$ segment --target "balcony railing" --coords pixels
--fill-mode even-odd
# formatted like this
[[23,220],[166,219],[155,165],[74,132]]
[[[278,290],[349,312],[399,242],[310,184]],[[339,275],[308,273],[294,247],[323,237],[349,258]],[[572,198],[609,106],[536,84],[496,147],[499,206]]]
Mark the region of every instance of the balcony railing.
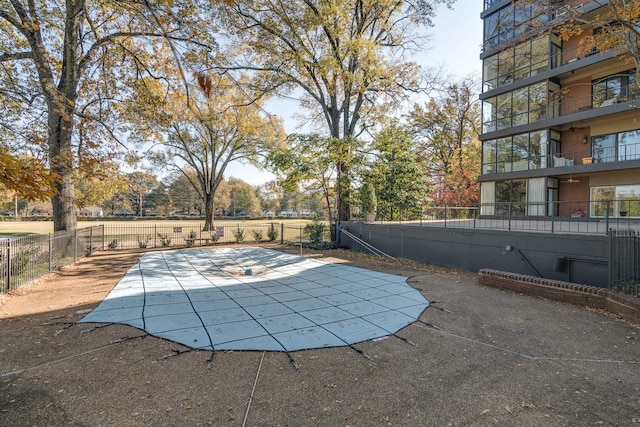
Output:
[[559,153],[553,156],[532,156],[518,160],[498,162],[495,164],[485,164],[483,167],[483,174],[512,172],[550,168],[559,168],[600,163],[609,163],[634,160],[640,160],[640,143],[619,145],[618,147],[600,148],[602,147],[587,148],[580,150],[567,151]]
[[[599,94],[593,94],[582,97],[569,97],[569,88],[564,88],[557,92],[550,95],[546,99],[539,102],[540,107],[521,112],[511,112],[511,116],[505,116],[483,123],[483,133],[504,129],[548,119],[562,117],[587,111],[610,107],[626,103],[630,107],[640,107],[640,89],[637,85],[618,87],[619,95],[604,97]],[[500,106],[494,106],[499,113]]]

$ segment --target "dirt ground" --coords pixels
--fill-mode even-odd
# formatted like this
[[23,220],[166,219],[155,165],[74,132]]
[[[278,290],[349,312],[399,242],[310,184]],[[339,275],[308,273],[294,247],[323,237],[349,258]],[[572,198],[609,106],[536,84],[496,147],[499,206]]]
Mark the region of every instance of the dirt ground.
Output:
[[417,322],[384,339],[356,344],[354,348],[315,349],[288,354],[280,352],[194,352],[178,344],[146,335],[143,331],[123,325],[75,323],[106,296],[142,251],[102,252],[0,299],[0,426],[145,426],[149,425],[280,426],[627,426],[640,425],[640,329],[599,312],[478,285],[474,274],[405,262],[385,262],[346,252],[305,253],[310,256],[339,258],[354,265],[409,277],[408,283],[421,291],[431,304]]

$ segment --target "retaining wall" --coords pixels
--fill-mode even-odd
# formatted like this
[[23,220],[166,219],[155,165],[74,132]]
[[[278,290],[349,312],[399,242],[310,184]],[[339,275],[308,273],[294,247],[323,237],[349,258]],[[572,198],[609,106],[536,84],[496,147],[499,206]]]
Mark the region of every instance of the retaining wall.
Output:
[[640,324],[640,299],[613,292],[597,287],[535,277],[490,269],[481,269],[478,278],[479,284],[523,293],[569,303],[605,310],[635,324]]

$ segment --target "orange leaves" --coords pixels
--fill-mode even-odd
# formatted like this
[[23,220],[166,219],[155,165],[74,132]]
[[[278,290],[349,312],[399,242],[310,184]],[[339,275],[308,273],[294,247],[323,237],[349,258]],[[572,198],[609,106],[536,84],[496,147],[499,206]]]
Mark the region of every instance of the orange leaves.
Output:
[[208,99],[210,96],[212,85],[212,81],[210,77],[202,73],[198,73],[197,76],[197,82],[198,86],[203,92]]

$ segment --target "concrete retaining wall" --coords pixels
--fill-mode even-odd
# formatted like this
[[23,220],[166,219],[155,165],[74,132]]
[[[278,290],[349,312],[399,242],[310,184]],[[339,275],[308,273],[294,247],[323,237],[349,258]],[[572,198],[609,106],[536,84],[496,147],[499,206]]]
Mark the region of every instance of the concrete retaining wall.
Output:
[[[608,275],[610,244],[607,236],[590,234],[554,234],[538,232],[530,232],[478,229],[457,229],[437,227],[424,227],[412,225],[351,222],[343,225],[350,233],[390,255],[426,263],[476,272],[483,268],[487,268],[563,281],[603,287],[608,287],[609,280]],[[364,246],[342,234],[340,243],[354,250],[364,250]]]

